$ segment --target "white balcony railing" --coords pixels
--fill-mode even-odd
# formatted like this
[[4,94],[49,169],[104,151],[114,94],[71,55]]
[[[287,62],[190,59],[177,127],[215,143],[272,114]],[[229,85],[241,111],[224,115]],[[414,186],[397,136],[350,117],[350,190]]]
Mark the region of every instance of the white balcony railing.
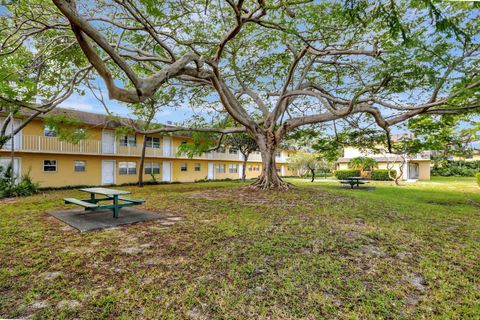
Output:
[[[103,154],[129,156],[140,156],[142,151],[142,145],[130,146],[120,145],[117,141],[113,153],[102,153],[102,140],[84,139],[75,144],[70,142],[63,141],[57,137],[51,137],[31,135],[22,135],[21,141],[14,148],[19,151],[57,153],[72,154],[86,154],[99,155]],[[227,150],[226,152],[222,152],[216,151],[196,156],[192,159],[202,159],[240,161],[244,158],[239,152],[231,153]],[[171,154],[164,155],[164,150],[161,146],[160,148],[146,148],[146,157],[160,157],[183,158],[189,158],[185,155],[180,155],[175,152]],[[251,153],[248,160],[254,162],[262,162],[261,153]],[[282,153],[280,157],[276,156],[276,162],[283,163],[287,162],[288,158]],[[425,158],[426,155],[420,154]],[[429,160],[430,154],[427,156]]]
[[101,140],[82,140],[76,144],[60,140],[59,138],[55,137],[36,136],[30,135],[23,135],[21,146],[17,149],[24,151],[58,152],[59,153],[72,153],[95,154],[101,154]]

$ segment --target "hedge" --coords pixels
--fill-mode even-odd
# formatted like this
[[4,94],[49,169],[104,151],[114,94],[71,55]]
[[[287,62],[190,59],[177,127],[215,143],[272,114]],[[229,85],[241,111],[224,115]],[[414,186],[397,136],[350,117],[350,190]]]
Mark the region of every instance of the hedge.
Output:
[[476,177],[477,183],[480,187],[480,172],[476,174]]
[[[384,181],[392,180],[389,175],[389,170],[385,169],[379,169],[371,172],[371,180]],[[396,170],[390,170],[392,176],[395,177],[396,177],[397,174]]]
[[336,170],[334,174],[337,179],[342,180],[352,177],[356,177],[360,176],[360,171],[358,170]]
[[454,161],[450,160],[442,163],[440,167],[436,167],[432,168],[432,175],[439,176],[474,176],[480,169],[480,161]]

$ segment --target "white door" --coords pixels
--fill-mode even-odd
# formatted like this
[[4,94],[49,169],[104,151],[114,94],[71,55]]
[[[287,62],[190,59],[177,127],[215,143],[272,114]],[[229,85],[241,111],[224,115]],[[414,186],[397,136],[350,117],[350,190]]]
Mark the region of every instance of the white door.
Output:
[[411,179],[418,179],[419,177],[419,167],[418,163],[409,163],[408,168],[408,178]]
[[281,168],[281,176],[285,176],[286,175],[285,172],[285,166],[282,165]]
[[214,163],[209,162],[208,165],[208,179],[210,180],[214,180]]
[[102,135],[102,153],[107,154],[114,154],[115,152],[115,136],[114,131],[110,130],[103,130]]
[[243,164],[239,164],[239,169],[238,171],[240,180],[242,178],[242,174],[244,169]]
[[[19,132],[19,133],[14,136],[14,149],[17,150],[21,149],[21,135],[22,131]],[[12,128],[12,122],[9,122],[6,129],[5,133],[7,136],[11,136]],[[12,146],[11,139],[10,139],[4,144],[3,148],[6,149],[10,150]],[[14,130],[20,126],[21,122],[20,120],[14,120],[14,127],[13,125]],[[1,123],[3,123],[5,119],[2,119]]]
[[[21,159],[19,158],[14,158],[13,161],[13,171],[17,179],[17,182],[19,178],[20,180],[21,174]],[[10,165],[11,161],[11,158],[9,157],[3,157],[1,158],[0,159],[0,168],[1,166],[4,170]]]
[[102,185],[106,185],[115,184],[115,161],[113,160],[103,160],[102,163]]
[[171,161],[163,161],[162,168],[162,181],[169,182],[173,181],[172,180],[171,169],[172,164]]
[[165,136],[163,138],[163,156],[169,157],[172,156],[172,146],[171,137]]

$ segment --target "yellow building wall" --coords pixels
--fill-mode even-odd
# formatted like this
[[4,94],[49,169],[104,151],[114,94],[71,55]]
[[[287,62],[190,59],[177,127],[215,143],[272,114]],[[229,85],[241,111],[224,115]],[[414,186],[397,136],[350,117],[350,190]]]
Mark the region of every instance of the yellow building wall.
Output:
[[[260,163],[247,163],[246,174],[246,178],[249,179],[255,178],[257,177],[261,174],[262,170],[262,164]],[[254,170],[254,168],[257,169],[259,170]],[[251,167],[251,171],[250,169]]]
[[[172,180],[176,182],[193,182],[191,181],[206,179],[208,175],[208,161],[202,160],[184,159],[186,160],[180,159],[173,159],[172,162]],[[181,167],[182,163],[187,163],[187,171],[181,171]],[[200,162],[200,171],[195,171],[195,164]]]
[[[115,160],[115,176],[116,184],[133,183],[137,182],[140,162],[140,156],[99,155],[73,154],[38,152],[24,152],[16,150],[16,157],[21,159],[22,174],[29,174],[34,181],[39,183],[41,187],[54,187],[88,185],[101,185],[102,175],[102,160]],[[215,166],[215,179],[239,179],[241,161],[228,160],[192,159],[152,158],[146,157],[145,163],[154,162],[160,164],[160,174],[155,175],[156,181],[162,181],[163,161],[171,161],[172,165],[171,172],[172,181],[185,182],[206,179],[208,175],[208,163],[213,162]],[[34,120],[22,130],[22,136],[44,137],[44,123],[40,120]],[[261,162],[249,162],[245,168],[247,179],[255,178],[260,175],[262,168]],[[101,142],[103,130],[103,126],[86,126],[87,139]],[[137,174],[119,175],[119,162],[136,162]],[[57,160],[57,172],[43,172],[43,160]],[[175,156],[177,148],[182,142],[192,140],[188,137],[174,136],[172,142],[173,156]],[[74,160],[82,160],[86,162],[86,172],[74,172]],[[276,164],[279,168],[284,167],[284,173],[288,176],[296,174],[288,168],[288,163]],[[143,144],[143,135],[136,134],[137,148]],[[225,164],[225,173],[217,172],[217,164]],[[229,164],[237,164],[237,172],[229,173]],[[0,157],[9,157],[9,150],[0,150]],[[149,181],[153,179],[150,174],[143,174],[144,181]],[[188,168],[186,172],[181,171],[181,165],[184,161]],[[195,163],[200,163],[201,171],[194,171]],[[292,156],[296,151],[283,151]],[[254,167],[259,170],[248,170]],[[153,135],[161,138],[161,135]],[[162,140],[160,150],[164,142]]]
[[[17,154],[21,159],[22,174],[30,174],[30,175],[34,182],[38,182],[41,187],[54,187],[76,185],[101,185],[101,160],[94,157],[78,155],[43,154],[24,154]],[[57,160],[57,172],[43,172],[43,164],[44,160]],[[86,168],[85,172],[74,172],[74,160],[82,160],[86,161]]]
[[419,179],[422,180],[430,180],[431,176],[430,175],[430,161],[420,161],[418,162],[419,166]]

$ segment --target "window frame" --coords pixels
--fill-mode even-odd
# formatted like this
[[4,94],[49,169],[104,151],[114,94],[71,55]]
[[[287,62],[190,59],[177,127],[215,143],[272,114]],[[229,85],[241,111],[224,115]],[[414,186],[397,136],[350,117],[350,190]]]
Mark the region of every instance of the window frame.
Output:
[[[216,173],[218,173],[222,174],[226,173],[226,168],[225,164],[216,164]],[[220,170],[220,168],[223,168],[223,170]]]
[[[146,174],[151,175],[151,174],[155,175],[160,174],[160,163],[158,162],[146,162],[144,168],[144,174]],[[159,172],[154,172],[154,170],[156,171],[157,168]],[[158,165],[158,167],[156,166],[153,165]],[[149,172],[146,171],[149,170]]]
[[[53,159],[44,159],[43,162],[42,169],[43,167],[43,172],[51,173],[54,172],[58,172],[58,161]],[[53,166],[52,164],[48,165],[45,164],[46,161],[52,161],[56,163]],[[45,170],[46,165],[47,166],[56,168],[54,169],[56,170]]]
[[[57,137],[58,135],[58,134],[57,130],[53,127],[46,125],[44,125],[44,131],[43,129],[44,137]],[[47,133],[48,131],[48,135]]]
[[[86,160],[74,160],[73,163],[74,168],[74,172],[78,172],[81,173],[86,172]],[[78,166],[75,164],[78,162],[83,162],[83,170],[79,171],[77,169]]]
[[238,164],[230,164],[229,163],[228,168],[229,173],[238,173]]
[[196,172],[200,172],[201,170],[201,163],[195,163],[194,166],[194,171]]
[[180,171],[183,172],[188,172],[188,163],[184,162],[183,161],[180,165]]
[[[137,174],[137,163],[132,161],[122,161],[118,163],[119,170],[118,173],[120,175],[133,175]],[[122,169],[126,169],[126,171],[122,172]],[[124,167],[125,165],[126,163],[126,167]]]
[[[126,134],[128,135],[124,135],[119,138],[119,145],[122,147],[135,147],[137,146],[137,142],[136,135],[132,135]],[[133,136],[133,145],[131,139]]]
[[[161,145],[161,141],[160,137],[147,136],[145,137],[146,141],[146,146],[147,148],[160,149]],[[157,146],[156,140],[158,140],[158,144]]]

